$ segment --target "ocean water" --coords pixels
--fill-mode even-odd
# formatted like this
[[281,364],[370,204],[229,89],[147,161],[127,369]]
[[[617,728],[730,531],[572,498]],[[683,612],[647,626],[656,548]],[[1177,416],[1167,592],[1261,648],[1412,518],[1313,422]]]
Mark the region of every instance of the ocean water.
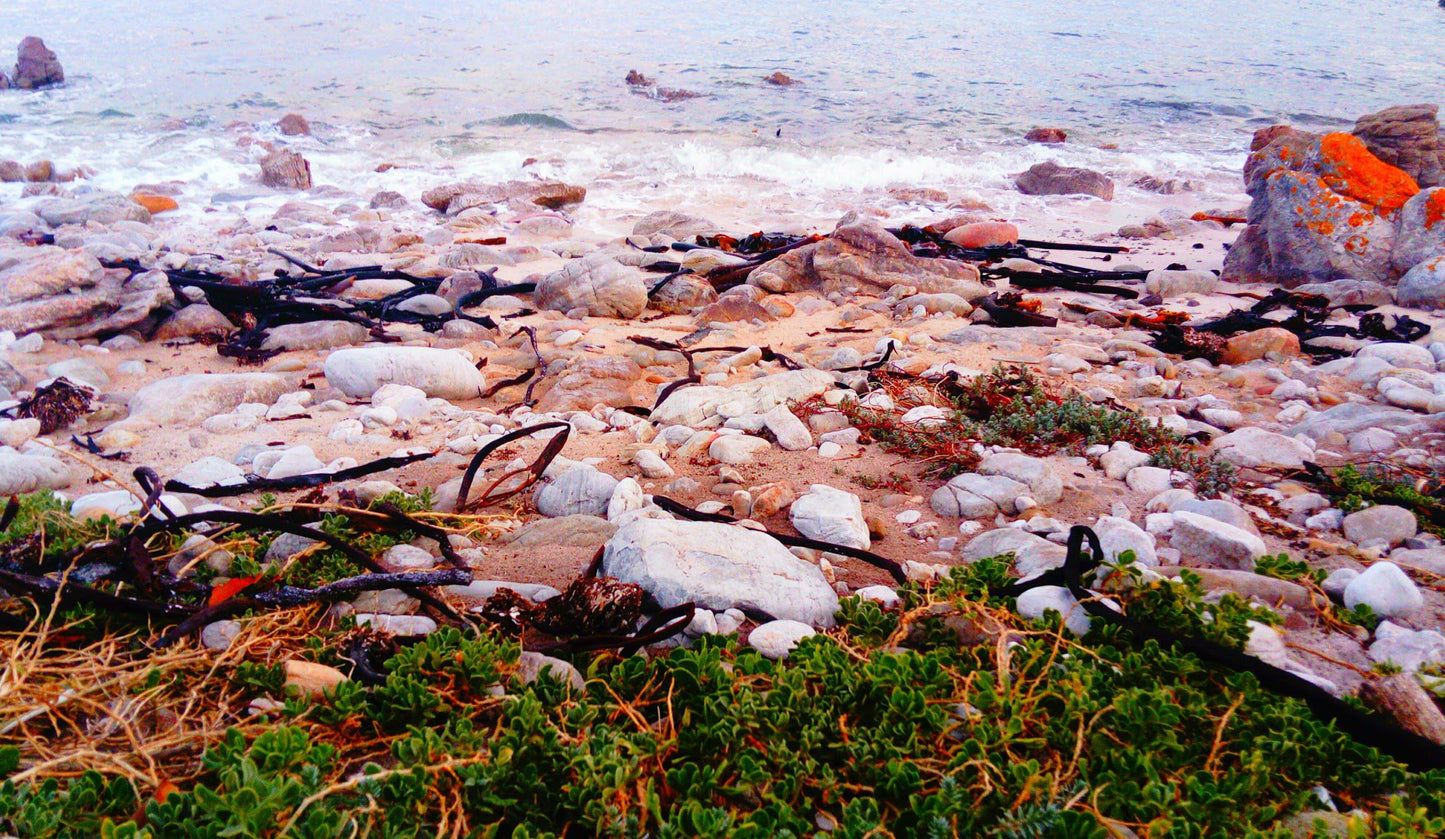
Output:
[[[614,210],[669,202],[749,204],[780,215],[795,207],[831,207],[896,186],[928,186],[998,204],[1011,202],[1008,176],[1044,159],[1105,169],[1126,185],[1141,174],[1192,181],[1205,201],[1237,195],[1239,169],[1252,129],[1281,121],[1318,129],[1348,126],[1356,116],[1391,104],[1445,99],[1438,71],[1445,56],[1445,10],[1431,0],[1175,0],[1107,0],[922,3],[776,0],[759,9],[719,2],[417,2],[174,0],[96,3],[92,0],[8,0],[0,10],[0,45],[37,33],[61,56],[68,86],[36,94],[0,93],[0,158],[50,158],[63,166],[88,165],[100,187],[125,189],[144,181],[181,180],[197,193],[254,189],[256,152],[237,145],[242,134],[274,138],[274,120],[292,110],[308,116],[317,136],[299,142],[320,183],[361,191],[386,188],[415,191],[453,176],[498,179],[536,173],[597,184]],[[631,68],[698,97],[670,104],[630,88],[622,80]],[[1060,149],[1024,144],[1020,135],[1034,124],[1065,126],[1072,141]],[[802,83],[780,88],[760,81],[777,70]],[[384,161],[398,166],[381,176],[373,170]]]

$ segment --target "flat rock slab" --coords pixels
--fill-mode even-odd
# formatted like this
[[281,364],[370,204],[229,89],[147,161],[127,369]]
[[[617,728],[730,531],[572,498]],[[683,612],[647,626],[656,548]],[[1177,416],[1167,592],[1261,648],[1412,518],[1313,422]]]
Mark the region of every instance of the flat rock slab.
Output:
[[147,421],[157,424],[180,423],[198,423],[212,416],[228,412],[245,403],[270,404],[292,388],[287,379],[279,375],[267,373],[237,373],[233,374],[189,374],[156,381],[136,392],[130,402],[130,415],[127,421]]

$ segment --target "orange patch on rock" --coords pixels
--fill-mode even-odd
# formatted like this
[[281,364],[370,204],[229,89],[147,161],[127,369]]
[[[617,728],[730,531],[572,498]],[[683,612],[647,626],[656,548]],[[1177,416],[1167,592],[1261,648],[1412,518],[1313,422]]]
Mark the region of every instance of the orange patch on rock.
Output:
[[1336,132],[1327,135],[1321,139],[1321,153],[1324,164],[1321,176],[1332,190],[1373,207],[1382,215],[1394,212],[1419,191],[1419,186],[1409,174],[1380,160],[1368,151],[1362,141],[1350,134]]
[[1445,190],[1433,190],[1425,201],[1425,226],[1427,230],[1433,229],[1436,224],[1445,220]]
[[157,214],[178,209],[178,203],[172,198],[168,196],[145,193],[137,193],[131,196],[131,200],[144,207],[152,214]]

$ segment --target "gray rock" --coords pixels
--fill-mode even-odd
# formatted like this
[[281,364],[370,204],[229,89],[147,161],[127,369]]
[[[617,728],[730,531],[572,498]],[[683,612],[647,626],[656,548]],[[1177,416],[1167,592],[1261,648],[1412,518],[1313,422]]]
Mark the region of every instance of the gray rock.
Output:
[[1359,117],[1352,132],[1365,144],[1369,151],[1381,160],[1406,172],[1423,188],[1445,183],[1445,139],[1441,135],[1437,118],[1438,106],[1431,103],[1390,107],[1378,112]]
[[485,376],[462,355],[451,350],[425,347],[388,346],[352,348],[336,350],[327,357],[323,367],[327,382],[352,398],[368,398],[385,384],[400,384],[418,388],[429,396],[457,400],[477,398],[486,388]]
[[438,625],[431,617],[417,615],[399,615],[380,613],[367,613],[359,611],[353,616],[358,626],[367,627],[377,632],[395,636],[412,637],[428,635],[436,631]]
[[632,231],[634,236],[663,236],[678,241],[688,240],[700,235],[706,236],[720,232],[721,228],[708,220],[672,210],[661,210],[650,213],[637,221]]
[[210,623],[203,627],[200,636],[201,644],[208,649],[217,650],[224,650],[228,648],[242,630],[240,622],[233,620],[222,620]]
[[1102,173],[1082,168],[1061,166],[1055,162],[1049,161],[1035,165],[1015,178],[1015,184],[1019,191],[1031,195],[1089,195],[1111,201],[1114,194],[1114,182]]
[[36,206],[35,211],[50,226],[95,224],[109,226],[125,221],[147,223],[151,222],[151,215],[143,206],[118,193],[103,193],[97,192],[74,198],[61,198],[47,199]]
[[536,505],[539,513],[552,518],[577,515],[602,516],[607,512],[607,506],[618,484],[616,479],[590,466],[580,465],[568,470],[557,478],[544,484],[536,493]]
[[1207,499],[1187,498],[1170,503],[1167,508],[1171,512],[1186,512],[1195,513],[1215,519],[1250,533],[1258,533],[1258,528],[1249,513],[1234,503],[1221,499]]
[[28,259],[12,263],[0,258],[0,327],[21,334],[40,331],[59,339],[85,338],[117,332],[139,323],[155,309],[171,302],[175,298],[164,272],[148,271],[132,275],[126,270],[112,271],[103,270],[93,256],[82,252],[67,252],[58,248],[40,247],[27,254]]
[[1253,571],[1257,559],[1267,553],[1267,548],[1261,537],[1200,514],[1180,511],[1172,514],[1174,522],[1170,543],[1186,561],[1206,567],[1234,570]]
[[647,285],[637,269],[620,264],[617,260],[605,255],[596,255],[572,262],[538,282],[533,298],[539,308],[565,312],[581,308],[594,317],[635,318],[647,306]]
[[443,297],[435,294],[420,294],[405,300],[395,306],[397,310],[416,314],[438,316],[450,313],[453,309],[452,303]]
[[1345,516],[1342,526],[1346,537],[1357,544],[1381,540],[1393,546],[1418,533],[1418,525],[1414,514],[1406,508],[1390,505],[1376,505]]
[[1306,417],[1289,429],[1289,436],[1298,437],[1302,436],[1319,441],[1334,431],[1346,436],[1366,428],[1384,428],[1400,436],[1408,436],[1427,431],[1445,429],[1445,417],[1435,418],[1423,417],[1415,412],[1371,403],[1344,403],[1313,414]]
[[1393,367],[1419,370],[1433,373],[1437,367],[1434,357],[1427,348],[1416,344],[1386,342],[1372,344],[1361,349],[1355,356],[1360,359],[1373,358],[1381,359]]
[[689,522],[640,518],[625,525],[606,543],[601,572],[623,581],[641,585],[665,608],[692,601],[715,612],[731,608],[758,610],[778,619],[795,620],[815,626],[832,626],[839,599],[818,568],[799,559],[773,538],[745,528],[709,522]]
[[1439,215],[1439,208],[1445,207],[1445,187],[1423,190],[1407,201],[1400,211],[1397,236],[1392,254],[1392,262],[1395,270],[1404,273],[1426,261],[1445,256],[1445,225]]
[[267,155],[261,162],[261,181],[264,186],[286,190],[309,190],[312,186],[312,175],[309,162],[298,153],[285,149],[280,149]]
[[790,520],[799,533],[808,538],[865,550],[871,546],[871,540],[860,499],[854,494],[822,484],[813,484],[808,493],[797,498],[790,507]]
[[143,422],[159,425],[197,423],[211,416],[228,412],[244,403],[270,404],[291,388],[287,380],[279,375],[267,373],[235,373],[231,374],[189,374],[156,381],[136,392],[130,400],[130,414],[126,422],[130,424]]
[[186,465],[176,472],[173,479],[187,486],[195,488],[204,488],[221,485],[233,485],[245,482],[245,473],[240,467],[220,457],[208,456]]
[[99,365],[87,358],[73,358],[47,365],[45,369],[46,375],[52,378],[65,378],[74,383],[89,387],[98,392],[106,390],[111,384],[110,378]]
[[1384,618],[1404,617],[1418,611],[1424,604],[1424,597],[1418,587],[1402,569],[1392,563],[1382,561],[1373,564],[1346,585],[1343,595],[1345,606],[1352,609],[1361,604],[1368,606],[1374,614]]
[[1445,256],[1437,256],[1423,261],[1410,268],[1400,280],[1396,290],[1396,301],[1399,305],[1431,310],[1445,308]]

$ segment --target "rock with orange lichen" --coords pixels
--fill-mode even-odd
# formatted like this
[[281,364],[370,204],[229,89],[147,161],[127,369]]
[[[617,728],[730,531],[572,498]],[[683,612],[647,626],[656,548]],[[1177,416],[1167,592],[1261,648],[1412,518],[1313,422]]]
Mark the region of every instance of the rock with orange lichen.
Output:
[[1445,187],[1436,187],[1421,192],[1404,205],[1401,210],[1398,223],[1398,232],[1392,255],[1392,262],[1395,269],[1403,273],[1428,260],[1445,255]]
[[1306,160],[1306,171],[1313,171],[1321,177],[1331,189],[1341,195],[1368,205],[1383,216],[1396,212],[1412,197],[1419,192],[1419,186],[1409,174],[1375,157],[1360,139],[1350,134],[1330,133],[1321,138],[1319,145]]
[[1249,223],[1229,251],[1222,276],[1226,281],[1275,282],[1290,286],[1341,279],[1392,282],[1407,268],[1392,260],[1402,208],[1420,191],[1411,176],[1373,156],[1359,138],[1339,132],[1322,136],[1291,130],[1270,130],[1268,144],[1250,154],[1243,173],[1252,202],[1248,214]]
[[1378,215],[1371,206],[1343,196],[1331,189],[1324,179],[1301,172],[1283,171],[1271,176],[1267,192],[1268,211],[1263,220],[1273,280],[1287,286],[1341,279],[1354,279],[1384,282],[1394,278],[1390,260],[1395,237],[1395,226],[1392,220]]

